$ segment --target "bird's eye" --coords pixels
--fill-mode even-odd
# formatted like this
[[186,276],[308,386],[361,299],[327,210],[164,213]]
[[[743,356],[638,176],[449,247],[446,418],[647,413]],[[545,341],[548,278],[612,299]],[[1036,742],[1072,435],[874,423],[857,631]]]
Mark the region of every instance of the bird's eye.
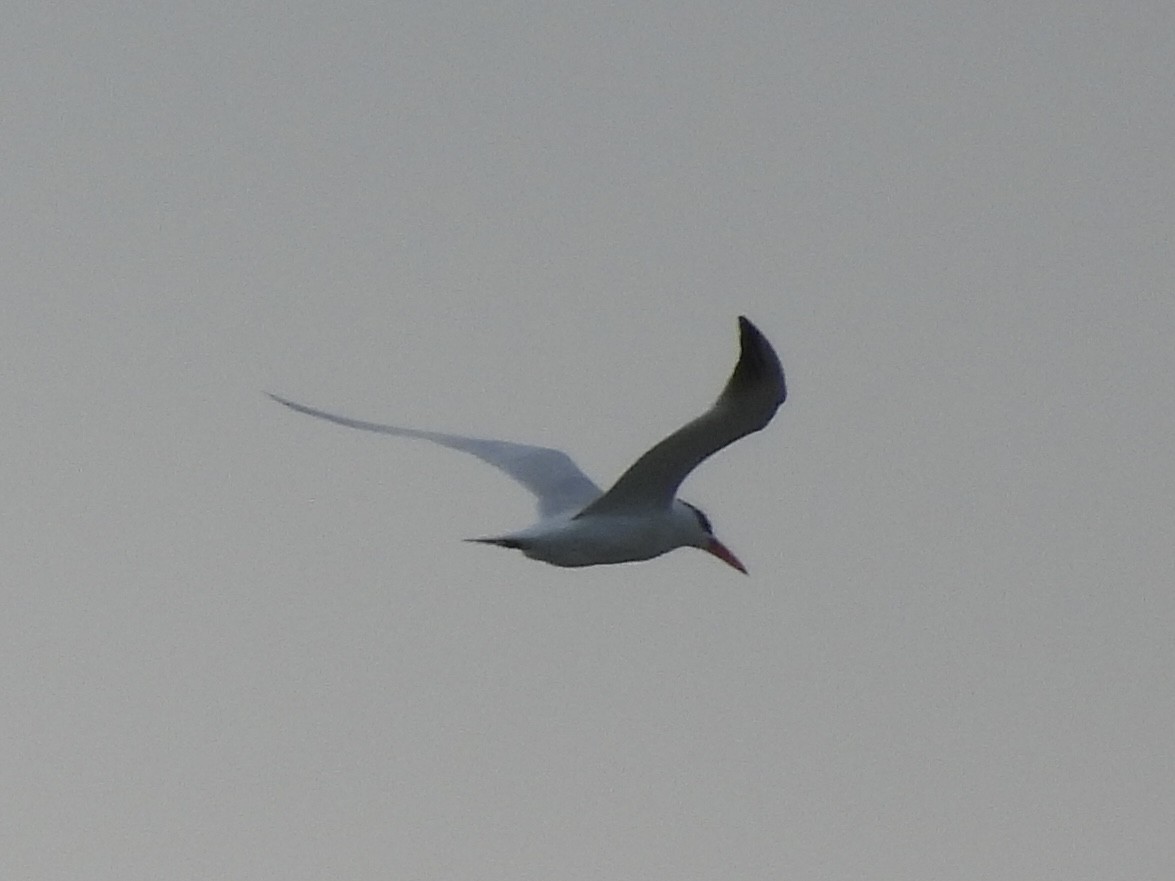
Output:
[[693,512],[703,530],[708,534],[713,534],[712,524],[709,519],[700,509],[685,501],[686,506]]

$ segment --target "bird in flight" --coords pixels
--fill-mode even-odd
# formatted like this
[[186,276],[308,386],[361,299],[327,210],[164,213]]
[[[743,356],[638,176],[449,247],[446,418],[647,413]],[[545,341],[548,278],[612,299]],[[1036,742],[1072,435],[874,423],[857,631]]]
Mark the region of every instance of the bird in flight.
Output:
[[522,551],[525,556],[564,568],[647,560],[683,546],[702,549],[745,574],[748,570],[714,534],[710,520],[700,509],[675,497],[680,484],[702,461],[742,437],[765,428],[786,398],[785,378],[778,356],[769,342],[746,317],[739,317],[740,354],[733,372],[713,407],[649,449],[604,493],[565,453],[554,449],[367,422],[329,413],[271,394],[272,399],[293,410],[349,427],[400,437],[425,440],[472,455],[506,473],[536,496],[539,521],[521,531],[468,540]]

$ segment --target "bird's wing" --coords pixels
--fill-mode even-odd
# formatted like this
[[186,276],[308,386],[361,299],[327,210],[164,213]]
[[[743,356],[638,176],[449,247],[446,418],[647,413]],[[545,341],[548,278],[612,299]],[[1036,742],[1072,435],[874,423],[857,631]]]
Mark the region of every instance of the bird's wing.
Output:
[[611,488],[577,515],[582,516],[669,507],[681,483],[694,468],[711,455],[742,437],[765,427],[786,398],[785,378],[778,356],[763,334],[746,317],[739,317],[740,357],[723,391],[711,409],[655,445],[628,468]]
[[270,394],[272,399],[296,411],[350,427],[394,436],[427,440],[449,448],[468,453],[501,470],[521,484],[536,497],[540,519],[580,509],[601,496],[601,491],[575,464],[565,453],[555,449],[392,426],[357,420],[329,413]]

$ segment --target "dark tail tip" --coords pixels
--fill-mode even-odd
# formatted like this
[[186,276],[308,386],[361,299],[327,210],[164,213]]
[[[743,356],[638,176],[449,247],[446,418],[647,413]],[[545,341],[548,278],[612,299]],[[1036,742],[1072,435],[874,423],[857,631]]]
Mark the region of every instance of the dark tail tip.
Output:
[[501,547],[512,549],[523,550],[523,545],[519,540],[510,538],[471,538],[463,540],[467,542],[490,544]]

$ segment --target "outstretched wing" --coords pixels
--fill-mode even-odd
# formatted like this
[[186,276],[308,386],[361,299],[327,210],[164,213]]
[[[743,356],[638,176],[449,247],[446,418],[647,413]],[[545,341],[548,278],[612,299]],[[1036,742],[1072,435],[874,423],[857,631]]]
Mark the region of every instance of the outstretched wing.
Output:
[[327,420],[345,426],[394,436],[426,440],[472,455],[504,472],[522,485],[536,497],[540,519],[581,509],[602,495],[600,490],[565,453],[554,449],[386,425],[352,419],[313,408],[267,393],[274,400],[296,411]]
[[769,342],[747,318],[739,316],[740,357],[722,393],[710,410],[658,443],[629,467],[609,490],[577,515],[582,516],[638,510],[666,508],[671,504],[681,483],[696,466],[716,452],[744,436],[764,428],[786,398],[785,378],[778,356]]

